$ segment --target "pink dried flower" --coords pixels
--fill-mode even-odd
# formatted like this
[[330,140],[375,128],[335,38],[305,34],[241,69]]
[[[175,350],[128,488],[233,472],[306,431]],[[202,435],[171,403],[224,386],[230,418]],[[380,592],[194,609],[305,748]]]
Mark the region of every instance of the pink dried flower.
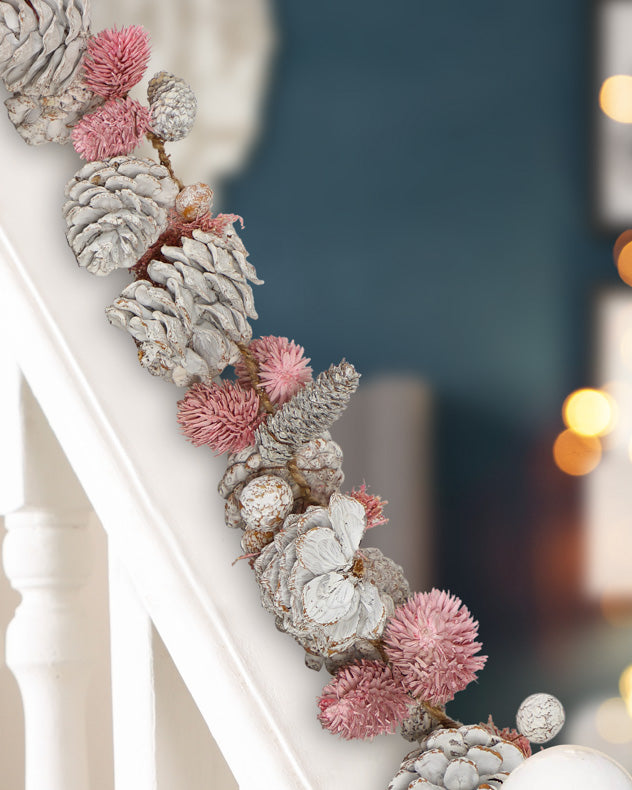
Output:
[[430,593],[417,593],[405,603],[397,608],[384,633],[384,645],[387,655],[397,670],[401,673],[405,687],[416,697],[435,705],[444,705],[476,678],[476,672],[482,669],[486,662],[486,656],[476,656],[482,645],[475,641],[478,633],[478,625],[459,598],[434,588]]
[[197,446],[207,444],[217,453],[236,452],[254,443],[254,433],[262,419],[259,397],[254,390],[247,390],[231,381],[220,384],[197,384],[190,388],[184,397],[178,404],[178,421],[185,435]]
[[72,130],[72,138],[75,149],[80,156],[88,161],[92,161],[131,153],[138,145],[149,128],[150,116],[148,109],[135,100],[127,98],[123,100],[110,100],[94,112],[83,117]]
[[[249,347],[259,366],[259,377],[261,383],[273,404],[281,405],[286,402],[298,392],[303,385],[312,379],[312,368],[307,366],[311,359],[304,357],[304,348],[284,337],[270,336],[265,336],[250,342]],[[245,364],[241,361],[235,365],[235,371],[240,381],[247,386],[251,383]]]
[[384,517],[383,509],[386,504],[388,504],[388,500],[384,500],[380,497],[376,495],[372,495],[367,492],[367,486],[363,483],[358,489],[354,488],[348,495],[355,499],[362,504],[365,509],[367,518],[367,529],[387,524],[389,519]]
[[150,57],[149,34],[140,26],[131,26],[117,31],[116,27],[103,31],[89,39],[83,63],[85,85],[96,94],[107,99],[122,97],[142,78]]
[[409,715],[410,698],[390,666],[376,661],[363,660],[357,663],[345,666],[338,671],[333,679],[324,689],[318,703],[320,709],[319,720],[324,728],[347,739],[371,739],[377,735],[392,733],[397,726]]
[[480,725],[487,729],[493,734],[498,736],[509,742],[513,743],[522,751],[526,758],[530,757],[532,753],[531,745],[528,739],[516,730],[511,728],[500,728],[496,726],[490,714],[487,724]]

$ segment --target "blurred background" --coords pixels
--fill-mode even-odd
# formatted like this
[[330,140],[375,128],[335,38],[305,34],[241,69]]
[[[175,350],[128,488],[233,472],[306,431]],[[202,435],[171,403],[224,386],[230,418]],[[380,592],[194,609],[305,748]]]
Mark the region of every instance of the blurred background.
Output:
[[155,70],[168,68],[189,81],[199,97],[200,115],[192,140],[172,146],[177,173],[186,181],[207,180],[216,190],[216,209],[244,216],[243,238],[265,286],[257,290],[257,334],[287,335],[306,347],[315,373],[346,356],[363,375],[362,389],[334,435],[343,445],[348,488],[364,483],[387,500],[390,523],[367,536],[403,565],[415,589],[441,586],[460,596],[478,620],[488,664],[477,683],[458,696],[448,712],[464,721],[486,720],[491,711],[498,726],[512,725],[520,702],[531,692],[548,691],[563,700],[569,717],[559,740],[601,748],[632,770],[632,291],[632,236],[620,239],[614,266],[612,250],[619,233],[632,223],[632,130],[602,113],[632,121],[632,92],[626,83],[605,96],[602,85],[610,75],[632,74],[632,1],[536,0],[523,4],[484,0],[474,4],[417,0],[322,0],[317,4],[284,0],[183,0],[178,5],[138,0],[94,2],[95,29],[141,22],[152,32]]

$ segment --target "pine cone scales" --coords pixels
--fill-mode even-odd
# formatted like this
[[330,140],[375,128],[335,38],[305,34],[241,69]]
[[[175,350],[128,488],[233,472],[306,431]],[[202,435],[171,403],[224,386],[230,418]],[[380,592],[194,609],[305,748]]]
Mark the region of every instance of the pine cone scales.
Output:
[[277,617],[278,627],[295,637],[309,652],[327,657],[348,649],[360,640],[378,640],[387,618],[394,609],[392,599],[362,577],[362,571],[355,554],[366,527],[364,508],[352,498],[333,493],[328,507],[311,507],[302,515],[290,515],[271,543],[265,547],[254,563],[255,574],[260,587],[263,607]]
[[49,96],[60,93],[72,82],[79,68],[89,33],[89,9],[87,0],[5,0],[0,6],[0,74],[8,90],[13,93],[18,92]]
[[130,268],[155,243],[167,224],[167,209],[173,204],[179,188],[165,167],[149,160],[128,156],[120,156],[103,161],[90,162],[77,172],[66,188],[67,201],[62,208],[67,225],[67,238],[80,266],[97,275],[106,275],[118,268]]
[[524,761],[525,756],[517,746],[479,725],[469,725],[454,729],[437,728],[422,743],[420,748],[410,753],[404,760],[399,771],[388,786],[388,790],[495,790],[502,787],[513,770]]
[[166,71],[162,71],[155,75],[150,81],[148,88],[148,98],[151,114],[151,128],[154,133],[163,139],[169,141],[176,141],[184,138],[190,133],[197,113],[197,101],[194,93],[185,81]]
[[344,361],[337,365],[333,365],[326,371],[320,373],[316,380],[309,382],[258,429],[256,439],[259,451],[265,461],[284,463],[291,459],[299,447],[330,428],[333,423],[340,417],[346,408],[352,395],[358,387],[360,376],[351,364]]
[[182,247],[163,247],[161,251],[166,261],[152,261],[148,267],[149,280],[139,280],[129,285],[106,311],[108,319],[112,324],[127,330],[138,343],[140,363],[151,373],[183,387],[198,381],[209,382],[240,356],[237,344],[250,342],[252,331],[247,318],[256,318],[253,295],[248,281],[259,284],[254,267],[246,261],[246,251],[231,225],[222,237],[196,230],[191,238],[182,238]]

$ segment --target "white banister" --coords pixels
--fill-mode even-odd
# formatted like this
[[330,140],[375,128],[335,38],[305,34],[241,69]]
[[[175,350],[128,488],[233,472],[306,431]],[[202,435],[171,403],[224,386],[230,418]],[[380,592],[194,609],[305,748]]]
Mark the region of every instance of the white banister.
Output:
[[24,706],[26,755],[26,790],[86,790],[88,783],[85,711],[86,693],[91,661],[90,647],[86,635],[88,629],[81,602],[81,590],[89,576],[89,537],[85,513],[63,514],[44,509],[24,508],[7,516],[5,522],[8,532],[3,549],[5,571],[12,585],[24,597],[6,634],[6,659],[19,684]]

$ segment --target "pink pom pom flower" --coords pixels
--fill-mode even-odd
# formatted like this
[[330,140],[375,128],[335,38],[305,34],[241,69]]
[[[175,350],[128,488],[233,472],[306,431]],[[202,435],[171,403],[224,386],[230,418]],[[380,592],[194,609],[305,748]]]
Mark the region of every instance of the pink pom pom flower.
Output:
[[224,382],[220,384],[196,384],[188,390],[185,396],[178,404],[178,421],[185,435],[197,446],[208,445],[218,454],[226,452],[236,452],[254,443],[254,433],[262,420],[259,397],[254,390],[246,390],[238,384]]
[[124,96],[130,89],[140,81],[146,69],[150,56],[149,34],[140,26],[131,26],[118,30],[114,28],[102,31],[88,41],[83,63],[84,75],[84,84],[97,95],[110,99]]
[[150,117],[149,110],[134,99],[127,98],[123,100],[110,100],[94,112],[83,117],[72,130],[72,137],[74,148],[80,156],[88,161],[92,161],[131,153],[139,144],[149,127]]
[[478,625],[459,598],[434,588],[430,593],[418,593],[396,609],[385,630],[383,640],[386,653],[396,670],[401,673],[404,686],[416,697],[435,705],[444,705],[476,678],[476,672],[482,669],[486,662],[486,656],[476,656],[482,645],[475,641],[478,633]]
[[[300,389],[303,385],[312,379],[312,369],[308,365],[311,359],[304,357],[304,348],[284,337],[270,336],[265,336],[250,342],[249,347],[259,366],[259,375],[260,381],[271,402],[277,405],[281,405],[291,399]],[[235,371],[240,381],[247,386],[252,385],[244,362],[239,362],[235,367]]]
[[366,484],[363,483],[358,489],[354,488],[348,495],[355,499],[362,504],[365,509],[367,518],[367,530],[379,526],[387,524],[389,519],[384,517],[383,508],[389,502],[376,495],[368,494]]
[[319,720],[324,728],[346,739],[371,739],[377,735],[392,733],[397,726],[408,716],[411,700],[390,666],[376,661],[363,660],[357,663],[342,667],[336,674],[332,681],[324,688],[318,703],[320,709]]

